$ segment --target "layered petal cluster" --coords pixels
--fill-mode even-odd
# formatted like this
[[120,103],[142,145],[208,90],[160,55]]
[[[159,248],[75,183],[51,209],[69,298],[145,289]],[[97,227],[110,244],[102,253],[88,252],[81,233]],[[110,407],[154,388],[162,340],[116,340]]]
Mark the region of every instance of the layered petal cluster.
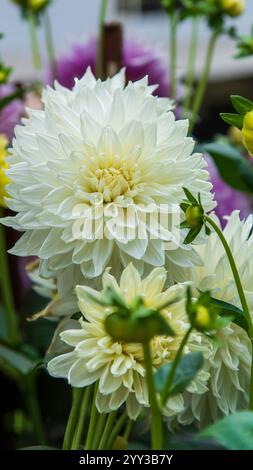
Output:
[[[206,210],[214,207],[206,164],[201,154],[193,153],[194,141],[187,136],[188,120],[176,121],[169,100],[152,96],[153,86],[148,86],[147,78],[125,86],[125,75],[123,71],[104,82],[95,79],[89,69],[81,80],[77,80],[72,92],[55,82],[55,89],[49,88],[43,94],[44,110],[30,110],[28,119],[23,120],[23,126],[17,126],[9,160],[10,168],[7,173],[12,182],[8,187],[8,206],[18,214],[14,217],[5,218],[3,223],[25,232],[12,251],[16,255],[38,255],[41,260],[40,274],[44,277],[50,276],[57,277],[59,290],[65,291],[83,281],[82,277],[92,278],[100,276],[106,266],[111,265],[115,272],[133,260],[141,271],[145,266],[163,266],[167,260],[170,265],[188,266],[200,260],[190,246],[179,246],[180,241],[174,240],[172,214],[167,214],[173,204],[177,209],[184,196],[182,187],[187,187],[195,196],[199,191]],[[165,217],[160,217],[158,225],[152,219],[165,206]],[[164,246],[168,242],[172,243],[172,248],[165,255]]]
[[[201,395],[186,392],[184,396],[186,409],[178,418],[181,423],[188,424],[196,420],[201,427],[225,415],[247,407],[248,403],[248,394],[251,358],[251,351],[250,342],[246,332],[234,323],[230,323],[229,325],[217,332],[218,344],[210,342],[206,336],[207,348],[210,352],[210,356],[206,359],[204,369],[209,372],[210,378],[207,385],[208,391]],[[188,279],[192,281],[195,288],[202,291],[211,290],[212,296],[241,308],[239,297],[227,257],[217,235],[213,233],[209,238],[206,245],[198,246],[197,249],[203,261],[203,266],[191,268],[188,273]],[[231,248],[238,268],[242,283],[251,312],[253,312],[253,285],[252,281],[253,275],[252,263],[253,249],[253,240],[252,231],[253,219],[251,215],[244,221],[240,221],[239,211],[233,211],[231,216],[227,218],[227,223],[223,233]]]
[[[135,420],[142,408],[149,406],[142,345],[113,340],[107,333],[104,326],[106,316],[110,313],[110,309],[94,302],[94,298],[102,301],[103,294],[88,287],[77,286],[76,290],[79,302],[79,307],[83,316],[80,320],[80,329],[63,331],[60,336],[65,343],[74,349],[70,352],[57,356],[48,363],[48,369],[50,374],[55,377],[65,377],[73,387],[84,387],[98,381],[98,390],[96,404],[99,411],[105,413],[116,410],[125,402],[128,415]],[[103,276],[103,285],[104,289],[110,286],[120,294],[127,304],[131,304],[135,297],[141,295],[146,305],[154,308],[158,308],[168,302],[172,302],[168,308],[163,310],[164,315],[176,334],[175,337],[157,336],[151,342],[151,348],[152,360],[154,369],[169,361],[173,360],[183,336],[189,327],[184,307],[185,301],[185,286],[179,284],[163,291],[167,275],[164,268],[155,268],[147,277],[142,280],[137,270],[131,264],[123,271],[119,285],[107,268]],[[177,396],[169,399],[166,411],[168,415],[176,414],[184,408],[183,396]],[[201,335],[193,332],[184,353],[201,348]],[[192,387],[203,393],[208,376],[206,372],[200,372]]]

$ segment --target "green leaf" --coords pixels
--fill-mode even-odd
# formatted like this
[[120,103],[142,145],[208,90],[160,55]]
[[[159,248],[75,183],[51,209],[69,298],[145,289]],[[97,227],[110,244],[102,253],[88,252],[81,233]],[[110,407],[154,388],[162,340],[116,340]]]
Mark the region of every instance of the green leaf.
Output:
[[242,129],[243,125],[243,120],[244,120],[243,116],[237,114],[231,113],[220,113],[220,117],[228,124],[232,126],[239,127],[237,128]]
[[204,151],[208,152],[214,160],[217,167],[220,175],[226,183],[235,189],[245,192],[249,193],[253,193],[253,168],[251,164],[242,156],[238,150],[227,144],[221,143],[212,143],[204,146]]
[[225,447],[230,450],[253,450],[253,411],[241,411],[230,415],[212,425],[200,433],[198,437],[202,438],[209,437],[213,438],[217,442],[221,444]]
[[233,106],[239,114],[244,115],[249,112],[253,110],[253,102],[239,95],[232,95],[231,97],[231,101]]
[[37,364],[37,361],[33,361],[23,354],[4,345],[0,344],[0,368],[7,366],[22,375],[26,375],[32,372],[35,368]]
[[226,316],[230,318],[232,317],[233,319],[232,321],[239,326],[249,334],[249,326],[246,318],[243,311],[237,307],[231,304],[218,299],[212,298],[211,297],[211,301],[213,305],[221,307],[220,308],[219,315],[222,316]]
[[[197,351],[198,352],[193,352],[183,356],[176,370],[173,383],[170,390],[168,392],[167,398],[171,396],[176,395],[183,392],[191,382],[197,374],[200,369],[202,368],[204,360],[201,352]],[[159,368],[154,377],[156,390],[159,392],[163,391],[172,368],[173,362],[170,362]]]
[[202,228],[202,226],[201,226],[194,229],[189,230],[189,231],[183,242],[183,244],[189,244],[193,242],[196,237],[197,237],[200,232]]
[[183,190],[186,196],[187,200],[191,202],[193,204],[198,205],[198,201],[191,193],[187,188],[183,187]]

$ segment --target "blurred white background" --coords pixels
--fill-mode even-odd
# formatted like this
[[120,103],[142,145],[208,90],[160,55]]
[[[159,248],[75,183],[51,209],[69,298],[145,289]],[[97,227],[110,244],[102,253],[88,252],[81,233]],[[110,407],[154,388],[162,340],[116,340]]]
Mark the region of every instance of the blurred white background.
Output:
[[[95,34],[96,32],[100,0],[53,0],[50,10],[50,14],[53,25],[53,30],[57,53],[64,53],[72,41],[80,41],[91,34]],[[15,68],[14,78],[19,79],[35,77],[31,61],[29,37],[26,21],[21,20],[19,9],[8,0],[0,0],[0,31],[5,34],[5,38],[0,42],[1,54],[6,62]],[[109,0],[108,20],[117,19],[123,22],[126,34],[136,38],[159,49],[167,60],[166,50],[168,38],[168,25],[165,13],[148,13],[143,14],[135,13],[120,15],[117,6],[117,0]],[[253,74],[253,59],[240,60],[240,67],[232,58],[235,51],[234,43],[226,38],[221,38],[217,50],[212,74],[216,77],[249,76]],[[178,74],[184,73],[187,49],[190,31],[190,24],[186,21],[181,28],[179,35],[179,53]],[[245,14],[234,22],[238,27],[240,33],[248,35],[253,21],[253,0],[247,0],[247,10]],[[202,38],[199,53],[198,67],[201,67],[209,32],[207,26],[203,25],[201,32]],[[44,37],[40,30],[40,36],[42,52],[44,51]]]

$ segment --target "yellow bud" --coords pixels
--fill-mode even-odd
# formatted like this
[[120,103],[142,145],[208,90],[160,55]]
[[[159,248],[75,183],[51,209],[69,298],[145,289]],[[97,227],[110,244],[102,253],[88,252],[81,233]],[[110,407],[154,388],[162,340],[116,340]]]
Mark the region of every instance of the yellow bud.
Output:
[[46,4],[48,0],[28,0],[28,5],[31,9],[35,10],[39,10],[41,8]]
[[245,8],[245,0],[220,0],[221,6],[224,11],[230,16],[234,17],[239,16],[244,12]]
[[26,9],[29,9],[35,11],[35,12],[39,10],[46,5],[47,2],[48,4],[48,0],[10,0],[14,3],[17,4]]
[[2,69],[1,71],[0,69],[0,83],[4,83],[8,75],[8,72],[7,71]]
[[243,139],[242,140],[243,144],[251,156],[253,156],[253,110],[252,110],[245,115],[243,123],[242,134]]
[[5,173],[5,171],[8,167],[8,165],[6,161],[6,157],[8,154],[7,149],[8,141],[5,135],[1,134],[0,135],[0,206],[5,207],[6,205],[4,199],[7,195],[6,190],[5,191],[6,186],[10,181],[8,177]]
[[200,206],[194,205],[193,206],[189,206],[186,211],[186,221],[191,229],[196,229],[202,225],[203,221],[203,210]]
[[240,145],[242,142],[242,131],[238,128],[234,126],[231,126],[228,131],[228,133],[232,143],[235,145]]
[[207,308],[201,305],[197,307],[195,319],[195,324],[197,328],[202,329],[208,329],[210,326],[210,320],[211,320],[209,312]]

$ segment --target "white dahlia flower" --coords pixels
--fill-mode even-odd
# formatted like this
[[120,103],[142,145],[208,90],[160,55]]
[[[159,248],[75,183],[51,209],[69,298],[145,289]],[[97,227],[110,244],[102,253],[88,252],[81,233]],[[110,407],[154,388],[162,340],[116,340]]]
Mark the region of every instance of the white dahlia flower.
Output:
[[[171,232],[171,216],[166,216],[166,222],[154,223],[155,213],[161,204],[178,207],[184,196],[182,188],[187,187],[195,196],[199,191],[206,210],[212,209],[214,205],[208,173],[205,169],[206,164],[201,154],[193,153],[194,141],[187,136],[188,120],[175,120],[170,99],[152,97],[154,87],[148,86],[146,78],[126,86],[124,71],[103,82],[95,79],[89,69],[81,80],[76,80],[72,92],[55,82],[55,89],[47,88],[43,94],[44,110],[28,110],[28,119],[23,120],[23,125],[16,127],[8,173],[11,183],[8,187],[7,205],[18,215],[5,218],[3,223],[25,233],[11,251],[17,255],[37,255],[41,260],[40,272],[43,277],[57,277],[60,293],[82,282],[82,277],[93,278],[101,275],[107,265],[113,266],[115,272],[133,260],[141,272],[144,264],[151,266],[162,266],[166,262],[183,267],[200,260],[190,245],[178,247]],[[174,249],[164,252],[163,242],[175,243]]]
[[[149,406],[142,344],[121,342],[113,340],[107,333],[104,326],[106,316],[111,313],[109,308],[93,302],[88,294],[99,300],[103,298],[103,292],[100,293],[88,287],[77,286],[76,290],[79,302],[79,307],[83,316],[80,320],[80,329],[63,331],[60,336],[65,343],[73,348],[73,351],[57,356],[48,363],[48,369],[51,376],[67,378],[69,383],[75,387],[85,387],[99,380],[96,404],[99,411],[105,413],[116,410],[125,402],[129,418],[136,419],[142,408]],[[163,314],[175,332],[175,337],[156,336],[151,340],[151,352],[154,370],[166,362],[173,360],[183,336],[189,327],[185,312],[185,286],[178,284],[164,291],[163,290],[167,275],[164,268],[155,268],[145,279],[141,280],[140,275],[133,265],[129,264],[122,274],[119,285],[114,277],[106,270],[103,276],[103,285],[104,289],[109,286],[116,290],[124,299],[127,304],[132,302],[136,296],[142,295],[146,306],[157,308],[164,303],[175,300],[168,308],[163,310]],[[179,413],[184,407],[183,397],[180,395],[169,399],[166,410],[167,416]],[[201,335],[193,332],[184,352],[201,349]],[[209,376],[206,372],[200,372],[192,387],[203,393],[206,389],[204,385]]]
[[[247,334],[242,328],[231,322],[229,325],[217,332],[218,344],[209,341],[207,336],[204,340],[211,355],[206,359],[204,368],[210,375],[206,393],[200,395],[195,393],[184,393],[186,409],[178,418],[179,422],[186,424],[196,421],[201,428],[205,425],[237,410],[247,408],[251,358],[251,348]],[[192,281],[195,288],[202,291],[211,290],[212,296],[241,308],[240,301],[229,263],[221,243],[216,234],[212,233],[206,245],[196,247],[203,261],[203,267],[192,267],[188,273],[188,279]],[[231,248],[238,267],[242,283],[251,312],[253,312],[253,267],[252,263],[253,251],[253,238],[252,233],[253,219],[251,215],[244,221],[240,221],[239,212],[235,211],[227,219],[228,221],[223,233]]]

